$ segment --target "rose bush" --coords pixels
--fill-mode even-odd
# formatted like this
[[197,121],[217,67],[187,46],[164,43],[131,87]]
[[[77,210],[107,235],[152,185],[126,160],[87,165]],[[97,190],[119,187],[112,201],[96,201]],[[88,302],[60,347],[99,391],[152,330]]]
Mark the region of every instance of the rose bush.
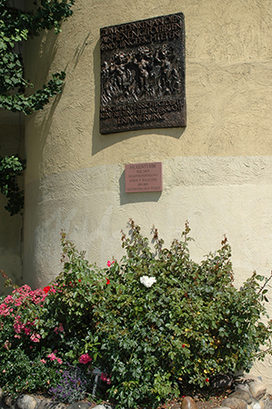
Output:
[[[233,284],[230,246],[225,238],[219,251],[205,257],[200,264],[191,260],[189,250],[189,228],[187,224],[180,240],[174,240],[169,249],[163,247],[163,240],[159,239],[157,230],[153,229],[152,248],[147,238],[141,235],[140,228],[131,221],[129,235],[123,234],[121,243],[127,254],[118,262],[108,260],[106,268],[102,269],[89,264],[82,252],[78,252],[73,244],[62,234],[63,270],[52,283],[42,289],[32,290],[27,285],[14,290],[12,294],[2,299],[0,304],[0,384],[7,395],[36,390],[55,392],[56,397],[71,396],[71,382],[66,368],[74,368],[74,373],[87,380],[83,387],[72,396],[92,392],[93,368],[100,368],[100,386],[97,393],[103,398],[108,397],[118,408],[155,407],[163,400],[179,394],[181,389],[191,385],[197,388],[209,387],[212,380],[219,374],[232,374],[241,369],[249,370],[256,356],[262,358],[270,347],[272,327],[271,322],[264,324],[267,279],[254,273],[238,290]],[[15,372],[23,374],[21,381],[16,379]]]

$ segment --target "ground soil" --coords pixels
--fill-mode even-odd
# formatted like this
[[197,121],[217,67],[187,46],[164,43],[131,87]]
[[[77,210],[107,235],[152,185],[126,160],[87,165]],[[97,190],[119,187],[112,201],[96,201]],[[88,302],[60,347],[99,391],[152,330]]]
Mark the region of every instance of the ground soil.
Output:
[[[234,391],[230,390],[227,390],[222,393],[214,396],[209,397],[205,397],[195,396],[192,393],[191,396],[194,400],[196,404],[197,409],[212,409],[220,407],[223,400],[227,398],[230,393]],[[181,409],[182,405],[183,398],[181,396],[181,398],[167,402],[158,409]],[[271,404],[269,407],[271,407],[272,409],[272,396],[271,394],[266,397],[270,400]],[[185,395],[188,396],[190,395]]]
[[[196,404],[197,408],[198,409],[213,409],[220,406],[222,401],[228,396],[224,395],[221,395],[223,396],[217,396],[211,397],[206,399],[192,396]],[[173,400],[166,403],[158,409],[180,409],[182,405],[183,398]]]
[[[213,396],[207,395],[209,394],[197,395],[193,392],[187,391],[186,395],[180,397],[176,399],[168,401],[159,407],[158,409],[181,409],[184,396],[189,396],[193,398],[196,404],[197,409],[212,409],[217,408],[221,406],[221,402],[228,397],[228,396],[232,391],[231,389],[227,389],[227,390],[219,392]],[[92,403],[91,409],[96,406],[96,403]],[[106,404],[109,402],[101,402]]]

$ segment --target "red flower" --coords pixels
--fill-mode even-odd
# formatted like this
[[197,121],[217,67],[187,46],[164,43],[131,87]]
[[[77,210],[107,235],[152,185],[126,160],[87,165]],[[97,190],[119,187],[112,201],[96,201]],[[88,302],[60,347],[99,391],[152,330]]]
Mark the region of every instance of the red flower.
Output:
[[110,283],[110,281],[107,277],[107,281],[106,284],[109,285]]
[[108,374],[102,372],[100,378],[103,382],[106,382],[109,386],[111,383],[111,377],[107,375]]
[[81,282],[81,279],[79,279],[78,282]]
[[92,359],[87,352],[86,354],[82,354],[79,358],[79,363],[86,364],[92,361]]
[[50,291],[51,287],[49,286],[47,286],[43,288],[43,290],[46,294]]
[[184,344],[182,344],[182,348],[185,348],[186,345]]
[[209,378],[206,378],[205,381],[208,382],[209,382]]

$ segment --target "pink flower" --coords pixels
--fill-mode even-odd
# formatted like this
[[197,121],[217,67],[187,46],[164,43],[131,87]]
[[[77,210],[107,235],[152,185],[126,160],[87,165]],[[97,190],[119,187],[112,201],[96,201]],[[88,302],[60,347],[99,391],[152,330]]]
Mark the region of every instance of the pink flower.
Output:
[[13,297],[10,295],[9,295],[3,300],[7,303],[12,303],[13,301]]
[[3,345],[6,350],[10,350],[9,349],[11,345],[11,344],[7,339],[4,344],[5,345]]
[[62,323],[60,323],[58,327],[55,327],[53,331],[57,334],[60,332],[64,332],[64,328]]
[[36,333],[34,333],[30,336],[30,340],[36,343],[40,342],[41,335]]
[[51,361],[53,361],[57,359],[56,355],[53,353],[49,354],[48,353],[47,357],[50,358]]
[[79,363],[86,364],[92,361],[92,359],[89,355],[88,353],[86,354],[82,354],[79,358]]
[[59,364],[62,364],[64,362],[59,358],[56,359]]
[[41,359],[40,362],[42,362],[44,365],[46,362],[46,360],[45,359]]
[[0,315],[4,316],[8,316],[10,312],[10,308],[4,303],[0,304]]
[[109,259],[107,262],[107,266],[110,267],[111,265],[111,261]]

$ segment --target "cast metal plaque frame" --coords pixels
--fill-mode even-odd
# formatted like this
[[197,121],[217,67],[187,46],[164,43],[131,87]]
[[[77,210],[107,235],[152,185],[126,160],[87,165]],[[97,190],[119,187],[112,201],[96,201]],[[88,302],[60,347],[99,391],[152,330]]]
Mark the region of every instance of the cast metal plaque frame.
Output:
[[101,134],[142,129],[173,127],[186,127],[185,73],[185,40],[184,17],[182,13],[177,13],[139,21],[101,28],[100,33],[101,65],[100,123]]

